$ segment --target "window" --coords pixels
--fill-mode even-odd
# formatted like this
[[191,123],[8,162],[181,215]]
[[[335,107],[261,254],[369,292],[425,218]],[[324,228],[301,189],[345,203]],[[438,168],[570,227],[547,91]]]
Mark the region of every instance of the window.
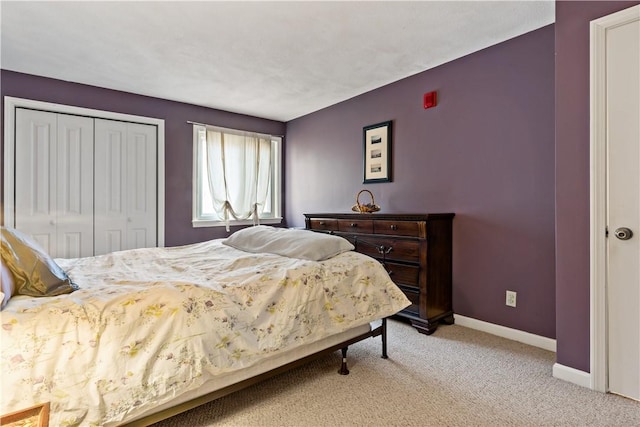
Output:
[[193,227],[221,226],[225,225],[229,230],[229,225],[281,222],[281,138],[268,135],[194,124],[193,129],[194,155],[193,209]]

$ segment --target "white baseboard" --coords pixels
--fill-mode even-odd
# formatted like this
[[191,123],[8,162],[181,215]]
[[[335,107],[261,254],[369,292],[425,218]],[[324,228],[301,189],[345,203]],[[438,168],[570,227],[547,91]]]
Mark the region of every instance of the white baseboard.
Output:
[[458,325],[486,332],[498,336],[520,342],[554,352],[556,352],[556,340],[522,331],[482,321],[468,317],[456,314],[454,314],[455,322]]
[[591,376],[589,373],[556,363],[553,366],[553,377],[562,380],[587,388],[591,388]]
[[[506,338],[551,351],[556,353],[556,340],[522,331],[486,322],[456,314],[454,314],[455,324]],[[587,388],[591,389],[591,375],[589,373],[556,363],[553,366],[553,377],[562,380]]]

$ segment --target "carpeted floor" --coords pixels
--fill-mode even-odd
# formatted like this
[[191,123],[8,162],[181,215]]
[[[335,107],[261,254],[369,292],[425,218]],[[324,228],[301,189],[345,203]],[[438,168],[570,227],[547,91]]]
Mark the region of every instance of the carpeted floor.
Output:
[[389,359],[380,359],[380,339],[368,339],[349,348],[349,376],[337,375],[341,358],[338,352],[246,389],[159,423],[156,427],[199,426],[289,426],[305,427],[338,426],[640,426],[640,402],[613,395],[596,392],[553,378],[554,353],[456,325],[442,326],[431,336],[420,335],[409,325],[392,319],[389,323]]

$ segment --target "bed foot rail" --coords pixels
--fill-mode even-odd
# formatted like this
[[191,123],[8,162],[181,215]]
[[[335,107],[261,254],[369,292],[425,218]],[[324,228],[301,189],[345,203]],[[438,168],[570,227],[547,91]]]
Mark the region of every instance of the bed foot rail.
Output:
[[337,372],[341,375],[348,375],[349,371],[347,367],[347,353],[348,347],[344,347],[341,349],[342,355],[342,363],[340,368]]

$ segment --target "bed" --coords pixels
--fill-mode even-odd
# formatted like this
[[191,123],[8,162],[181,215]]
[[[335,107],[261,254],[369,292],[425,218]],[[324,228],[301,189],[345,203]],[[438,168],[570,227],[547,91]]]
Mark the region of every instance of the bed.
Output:
[[[0,415],[49,402],[51,425],[145,425],[234,391],[326,351],[335,351],[367,337],[382,335],[383,353],[386,357],[385,320],[410,304],[377,261],[353,250],[347,240],[303,230],[289,230],[260,226],[234,233],[231,237],[177,247],[136,249],[87,258],[49,260],[72,289],[57,295],[24,295],[15,291],[0,313],[0,335],[2,375]],[[320,236],[342,239],[320,242]],[[3,262],[6,251],[3,227]]]

